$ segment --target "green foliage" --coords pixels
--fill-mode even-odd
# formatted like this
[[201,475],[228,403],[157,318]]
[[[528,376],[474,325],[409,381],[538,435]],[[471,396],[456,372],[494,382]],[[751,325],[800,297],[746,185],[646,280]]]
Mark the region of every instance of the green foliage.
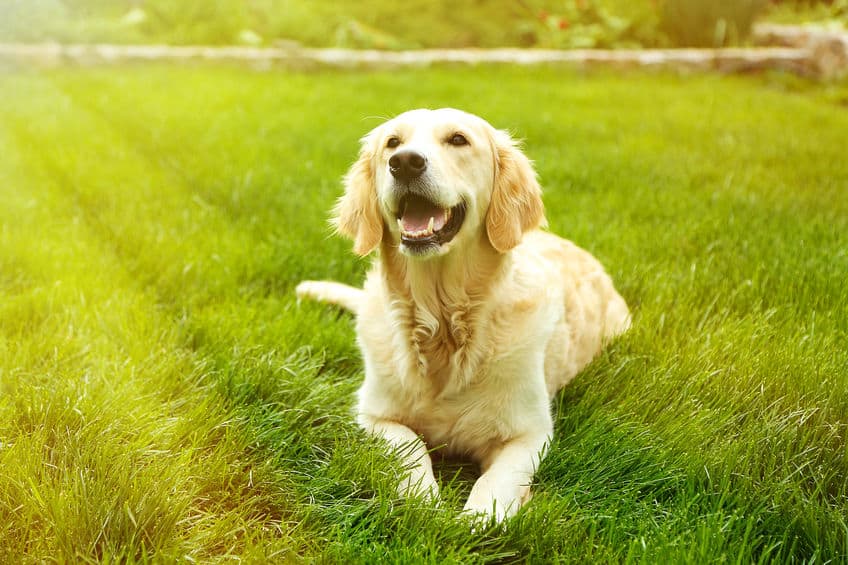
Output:
[[658,11],[651,2],[618,2],[607,0],[576,0],[572,2],[548,2],[526,3],[528,15],[521,25],[527,45],[551,48],[599,48],[632,47],[657,44],[664,41],[657,36]]
[[844,29],[848,27],[848,0],[834,0],[830,1],[820,0],[787,0],[771,5],[769,19],[783,23],[809,23],[814,22],[820,25],[830,26]]
[[[680,45],[725,45],[744,41],[753,18],[761,12],[766,0],[557,0],[524,0],[517,2],[498,2],[490,0],[408,0],[402,4],[389,0],[374,0],[367,2],[338,2],[334,0],[195,0],[124,0],[117,2],[98,0],[0,0],[0,38],[31,41],[106,41],[119,43],[234,44],[271,45],[280,42],[295,42],[308,46],[395,49],[431,47],[478,47],[605,48]],[[837,0],[828,9],[834,10],[846,0]]]
[[[844,157],[844,90],[777,75],[745,79],[702,76],[575,74],[560,69],[491,67],[321,74],[139,65],[128,69],[0,71],[0,344],[0,562],[402,562],[462,563],[529,562],[837,562],[848,552],[848,466],[846,442],[848,415],[848,291],[843,280],[848,267],[848,164]],[[362,134],[387,116],[411,107],[448,105],[469,109],[522,137],[542,179],[550,226],[600,257],[636,313],[634,326],[556,398],[556,438],[537,476],[533,501],[508,527],[474,532],[457,515],[477,470],[458,461],[436,464],[446,496],[439,508],[394,497],[398,466],[356,428],[351,411],[362,370],[349,317],[325,306],[296,302],[292,288],[304,277],[360,282],[368,262],[355,259],[348,243],[330,235],[325,221]]]
[[[295,41],[308,46],[330,46],[368,48],[455,47],[479,46],[486,47],[520,44],[521,38],[514,21],[524,13],[519,5],[473,0],[409,0],[401,6],[389,0],[377,0],[370,2],[339,2],[332,0],[213,0],[188,0],[177,2],[162,0],[103,2],[95,0],[32,0],[28,3],[18,0],[0,0],[0,11],[21,15],[1,23],[0,33],[7,38],[39,40],[138,42],[141,36],[145,42],[181,44],[237,44],[248,30],[266,44],[282,41]],[[125,18],[132,11],[140,17]]]
[[671,39],[674,44],[679,46],[718,47],[742,43],[750,32],[753,22],[766,6],[766,0],[664,0],[662,6],[662,15],[660,27]]
[[143,9],[147,14],[147,18],[140,25],[142,32],[149,36],[158,37],[169,43],[195,43],[200,44],[237,43],[239,32],[250,27],[252,16],[247,3],[228,0],[181,0],[177,2],[165,0],[146,0],[143,5]]

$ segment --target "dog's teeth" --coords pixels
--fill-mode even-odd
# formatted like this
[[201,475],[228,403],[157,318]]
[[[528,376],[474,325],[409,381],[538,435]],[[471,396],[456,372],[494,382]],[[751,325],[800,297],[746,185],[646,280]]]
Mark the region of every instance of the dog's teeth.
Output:
[[450,208],[446,208],[445,211],[445,223],[446,223],[450,220],[451,216],[451,210]]
[[400,218],[396,218],[399,229],[403,234],[404,230],[403,224]]
[[431,235],[434,231],[434,217],[431,216],[429,222],[428,227],[426,231]]

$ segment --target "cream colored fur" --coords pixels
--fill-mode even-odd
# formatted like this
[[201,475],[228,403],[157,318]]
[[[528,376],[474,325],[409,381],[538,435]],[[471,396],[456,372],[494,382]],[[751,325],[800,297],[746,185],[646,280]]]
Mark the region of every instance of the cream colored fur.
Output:
[[[449,453],[467,456],[480,463],[482,471],[465,506],[466,511],[501,520],[513,514],[529,498],[531,481],[552,434],[551,397],[585,367],[611,338],[629,328],[630,318],[627,306],[596,259],[572,243],[539,229],[545,223],[540,189],[532,166],[507,133],[494,129],[481,118],[453,109],[409,111],[379,126],[364,138],[360,156],[346,177],[346,190],[335,209],[337,231],[353,239],[355,252],[362,255],[380,249],[362,290],[335,283],[307,281],[298,286],[297,295],[339,304],[355,312],[358,341],[364,358],[365,378],[358,394],[358,422],[368,431],[386,439],[407,458],[410,471],[401,484],[402,492],[436,498],[439,492],[428,450],[441,448]],[[392,135],[427,157],[427,181],[434,194],[443,202],[466,202],[466,218],[457,236],[430,257],[420,257],[404,252],[396,222],[396,186],[386,163],[396,149],[385,146]],[[457,131],[470,142],[458,148],[444,141]]]

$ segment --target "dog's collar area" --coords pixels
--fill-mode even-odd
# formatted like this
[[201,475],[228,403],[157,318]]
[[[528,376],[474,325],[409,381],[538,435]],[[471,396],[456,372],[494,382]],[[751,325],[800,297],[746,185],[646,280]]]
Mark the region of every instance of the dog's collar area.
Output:
[[401,242],[406,249],[414,254],[425,254],[436,249],[452,240],[459,230],[464,220],[465,214],[465,203],[461,201],[458,205],[448,208],[443,208],[425,197],[419,195],[411,194],[404,197],[401,201],[396,219],[400,232]]

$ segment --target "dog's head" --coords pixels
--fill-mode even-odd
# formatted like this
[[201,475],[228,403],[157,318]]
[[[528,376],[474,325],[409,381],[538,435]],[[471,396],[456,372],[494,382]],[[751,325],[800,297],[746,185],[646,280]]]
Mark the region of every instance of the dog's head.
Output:
[[337,202],[335,222],[338,231],[354,240],[354,251],[361,255],[369,254],[386,237],[399,247],[400,252],[410,257],[430,257],[448,254],[453,248],[484,234],[496,251],[504,253],[519,244],[523,233],[544,223],[544,214],[540,188],[531,164],[508,133],[496,129],[479,117],[455,109],[419,110],[404,113],[374,129],[363,138],[359,157],[345,177],[345,193]]

